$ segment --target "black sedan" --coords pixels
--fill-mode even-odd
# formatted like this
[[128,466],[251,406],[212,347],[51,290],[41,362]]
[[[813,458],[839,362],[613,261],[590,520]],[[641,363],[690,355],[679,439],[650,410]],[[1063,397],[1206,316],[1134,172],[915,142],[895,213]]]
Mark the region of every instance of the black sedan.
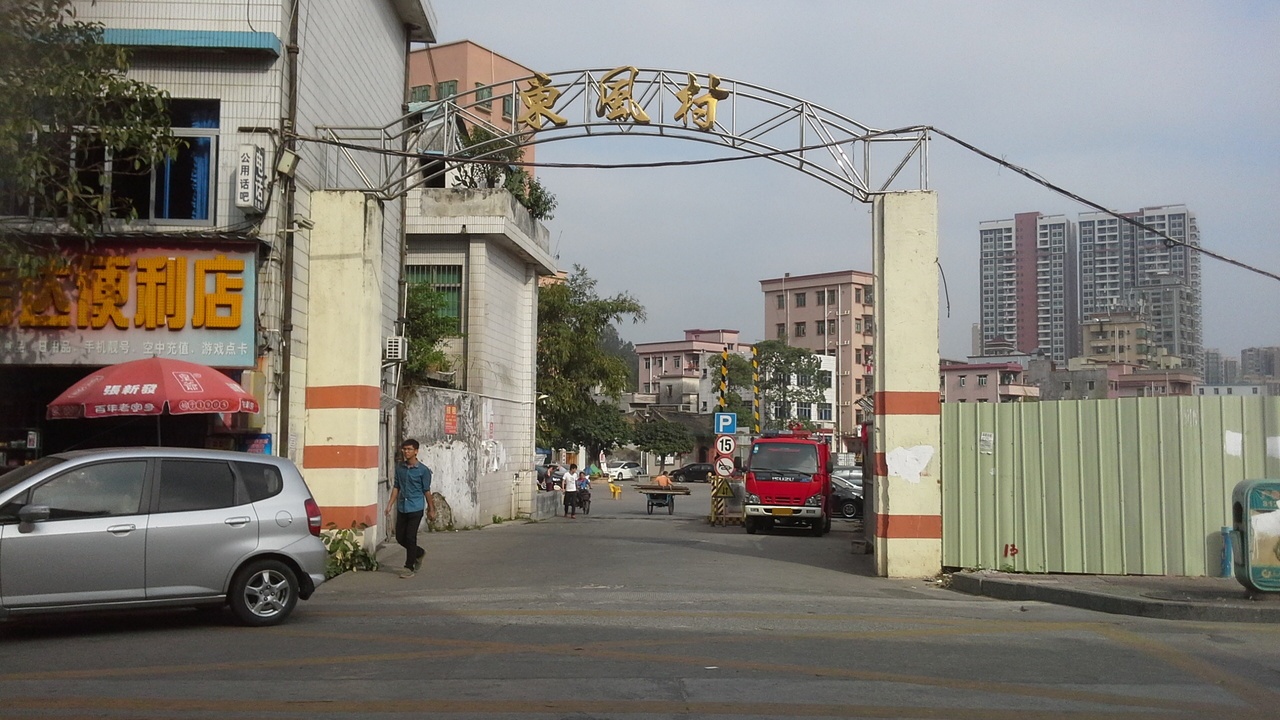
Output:
[[863,511],[863,490],[861,484],[856,484],[849,479],[838,475],[832,475],[831,481],[833,498],[835,511],[845,518],[853,519],[861,516]]
[[709,482],[712,475],[714,475],[714,466],[709,463],[692,463],[676,469],[667,474],[675,482]]

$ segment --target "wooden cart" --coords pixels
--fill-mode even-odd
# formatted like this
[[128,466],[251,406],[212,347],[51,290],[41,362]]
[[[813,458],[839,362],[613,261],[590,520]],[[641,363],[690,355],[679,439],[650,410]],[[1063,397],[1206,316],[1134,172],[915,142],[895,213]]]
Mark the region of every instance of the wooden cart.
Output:
[[651,484],[634,486],[637,491],[647,496],[647,513],[652,515],[655,507],[666,507],[669,514],[674,514],[675,495],[691,495],[690,488],[680,485],[656,485]]

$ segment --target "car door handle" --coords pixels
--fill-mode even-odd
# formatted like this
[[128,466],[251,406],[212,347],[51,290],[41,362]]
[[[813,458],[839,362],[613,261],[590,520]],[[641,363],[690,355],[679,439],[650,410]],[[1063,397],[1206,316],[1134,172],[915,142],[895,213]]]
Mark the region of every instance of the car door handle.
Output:
[[107,531],[112,534],[119,536],[128,534],[136,529],[136,525],[132,524],[123,524],[119,525],[114,525],[107,528]]
[[223,522],[226,524],[233,527],[242,527],[248,524],[251,520],[251,518],[246,516],[240,516],[228,518]]

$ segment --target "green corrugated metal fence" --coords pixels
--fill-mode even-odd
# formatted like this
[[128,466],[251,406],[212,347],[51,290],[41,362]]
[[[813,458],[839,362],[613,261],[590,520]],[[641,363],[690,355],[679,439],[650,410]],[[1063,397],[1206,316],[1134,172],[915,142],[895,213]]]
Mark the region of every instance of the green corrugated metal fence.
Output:
[[1179,397],[999,404],[944,403],[942,417],[943,561],[947,567],[979,567],[1034,572],[1205,576],[1218,573],[1221,526],[1230,525],[1230,499],[1233,486],[1242,479],[1280,478],[1280,397]]

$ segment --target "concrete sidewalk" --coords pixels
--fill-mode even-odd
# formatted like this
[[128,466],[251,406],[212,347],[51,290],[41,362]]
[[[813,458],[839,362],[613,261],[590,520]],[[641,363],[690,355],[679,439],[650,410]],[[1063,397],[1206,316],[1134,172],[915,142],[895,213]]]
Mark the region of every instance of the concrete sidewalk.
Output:
[[1109,613],[1164,619],[1222,622],[1280,623],[1280,595],[1252,599],[1234,578],[1146,576],[1046,575],[978,571],[953,573],[950,580],[951,589],[971,594],[1016,601],[1037,601]]

